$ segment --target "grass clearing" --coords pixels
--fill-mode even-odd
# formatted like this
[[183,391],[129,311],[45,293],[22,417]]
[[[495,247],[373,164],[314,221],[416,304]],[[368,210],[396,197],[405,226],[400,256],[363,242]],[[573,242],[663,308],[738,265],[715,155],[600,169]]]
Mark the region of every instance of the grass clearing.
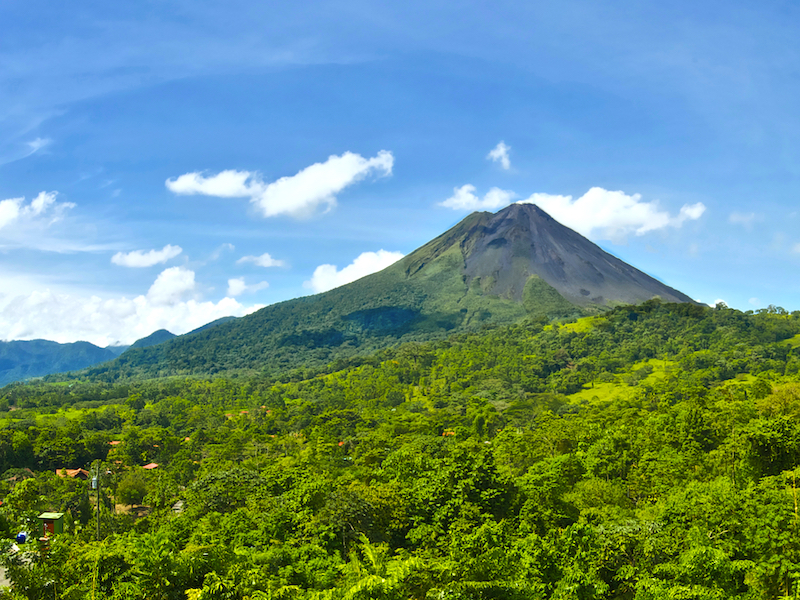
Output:
[[781,345],[785,345],[790,346],[794,348],[800,347],[800,333],[790,338],[786,339],[778,343]]
[[598,317],[592,316],[580,318],[575,322],[562,325],[560,328],[578,333],[584,333],[589,331],[594,328],[595,324],[598,321]]
[[621,382],[607,382],[601,383],[595,382],[593,388],[591,384],[580,391],[568,396],[570,403],[578,404],[584,402],[595,404],[606,402],[614,399],[627,397],[631,392],[632,388],[626,384]]
[[4,413],[0,413],[0,428],[7,427],[21,421],[28,419],[34,419],[38,427],[54,424],[68,420],[74,420],[80,418],[88,413],[100,410],[105,407],[91,408],[82,408],[78,409],[71,407],[65,407],[53,412],[38,412],[38,409],[22,409],[11,411]]
[[582,402],[597,403],[604,402],[618,398],[626,398],[632,394],[637,384],[655,383],[663,378],[677,367],[677,362],[655,358],[637,362],[628,371],[614,375],[617,381],[611,382],[597,382],[586,384],[582,390],[568,396],[571,402],[578,403]]

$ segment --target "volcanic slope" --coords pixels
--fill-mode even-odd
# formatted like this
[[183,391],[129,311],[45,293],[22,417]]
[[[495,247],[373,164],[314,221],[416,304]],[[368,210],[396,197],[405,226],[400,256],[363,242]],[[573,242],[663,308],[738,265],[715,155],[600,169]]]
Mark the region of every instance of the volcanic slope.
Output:
[[384,270],[328,292],[271,305],[248,316],[143,349],[132,349],[113,362],[89,369],[81,374],[106,379],[245,371],[275,373],[300,366],[313,367],[358,354],[366,354],[402,341],[427,340],[493,323],[512,323],[528,317],[563,317],[600,311],[617,304],[636,304],[657,296],[666,302],[693,302],[690,298],[617,259],[571,229],[561,225],[534,204],[515,204],[496,213],[474,212],[451,229]]

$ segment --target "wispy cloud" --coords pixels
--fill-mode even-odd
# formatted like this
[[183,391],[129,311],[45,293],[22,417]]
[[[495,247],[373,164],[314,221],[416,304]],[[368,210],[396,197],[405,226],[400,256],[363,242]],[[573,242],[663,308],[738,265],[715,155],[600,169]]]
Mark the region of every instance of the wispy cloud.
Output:
[[215,261],[219,259],[223,252],[231,251],[235,251],[235,246],[230,243],[224,243],[217,247],[214,251],[209,258],[210,261]]
[[510,170],[510,160],[509,153],[511,148],[502,141],[500,141],[495,148],[491,150],[487,156],[488,159],[494,162],[499,162],[504,170]]
[[748,213],[733,212],[729,216],[729,222],[732,224],[740,225],[749,230],[758,219],[759,221],[761,217],[754,212]]
[[394,160],[392,153],[384,150],[379,152],[375,157],[368,159],[354,153],[346,152],[340,156],[330,156],[327,161],[309,166],[292,176],[283,177],[269,184],[264,182],[257,172],[227,170],[208,177],[199,172],[188,173],[166,181],[166,187],[174,193],[181,195],[206,195],[224,198],[245,197],[266,217],[287,215],[298,218],[310,216],[321,208],[328,210],[336,206],[336,195],[349,186],[373,174],[380,176],[391,176]]
[[166,245],[163,249],[146,251],[140,250],[132,251],[127,253],[119,252],[113,255],[111,259],[111,263],[121,266],[133,268],[141,268],[153,266],[157,264],[162,264],[182,253],[182,249],[180,246]]
[[310,280],[306,281],[303,285],[317,293],[329,290],[346,284],[383,269],[400,260],[404,255],[399,252],[392,252],[381,249],[377,252],[365,252],[361,254],[349,265],[339,270],[336,265],[328,264],[321,265],[316,268]]
[[26,144],[29,149],[29,156],[41,150],[51,144],[52,140],[48,138],[42,138],[38,137],[33,140],[26,143]]
[[[6,139],[0,141],[0,165],[12,163],[29,157],[44,150],[48,146],[52,143],[52,139],[38,137],[34,139],[26,142],[21,142],[17,139],[10,141]],[[0,136],[4,133],[10,138],[14,138],[20,135],[19,132],[13,133],[2,127],[3,124],[8,125],[9,121],[13,120],[13,116],[4,115],[5,124],[0,119]],[[2,76],[0,76],[0,83],[2,83]],[[0,109],[2,106],[2,101],[0,101]]]
[[48,217],[44,220],[52,222],[60,218],[65,210],[75,207],[74,203],[66,202],[58,203],[56,199],[59,192],[46,192],[42,191],[27,205],[24,197],[13,198],[0,201],[0,230],[13,224],[18,225],[22,222],[30,223],[43,217]]
[[468,184],[460,187],[454,188],[454,194],[449,198],[438,205],[455,210],[494,210],[508,205],[517,195],[513,192],[494,187],[487,192],[481,200],[475,193],[476,189],[474,185]]

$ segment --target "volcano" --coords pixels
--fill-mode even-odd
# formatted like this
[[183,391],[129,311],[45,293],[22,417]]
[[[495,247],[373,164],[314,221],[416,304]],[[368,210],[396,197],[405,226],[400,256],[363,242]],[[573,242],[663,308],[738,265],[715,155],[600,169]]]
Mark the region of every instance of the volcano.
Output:
[[665,302],[693,302],[691,298],[618,259],[584,237],[554,220],[537,205],[516,203],[496,213],[477,212],[386,269],[327,292],[274,304],[247,316],[142,349],[131,349],[115,360],[83,372],[108,378],[218,373],[231,371],[279,373],[295,367],[312,367],[371,352],[406,341],[428,341],[457,332],[474,330],[488,324],[511,324],[528,318],[551,319],[598,313],[618,305],[637,304],[656,297]]
[[694,302],[688,296],[664,284],[613,256],[573,230],[559,223],[535,204],[513,204],[495,214],[486,212],[474,213],[452,229],[402,260],[408,264],[406,275],[411,277],[424,270],[426,265],[457,245],[463,259],[462,275],[467,286],[478,285],[485,293],[520,302],[524,300],[524,290],[531,277],[539,278],[551,286],[567,301],[581,307],[639,303],[657,296],[666,302]]

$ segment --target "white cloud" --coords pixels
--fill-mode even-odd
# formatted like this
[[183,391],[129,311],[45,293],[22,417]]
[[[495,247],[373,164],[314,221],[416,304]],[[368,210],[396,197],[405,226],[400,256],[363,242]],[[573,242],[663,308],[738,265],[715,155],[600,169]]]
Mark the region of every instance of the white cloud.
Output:
[[[518,203],[532,203],[537,205],[559,222],[592,239],[606,239],[621,243],[629,233],[640,236],[646,233],[668,227],[680,227],[687,221],[699,219],[707,209],[703,203],[687,204],[680,208],[678,215],[673,216],[659,208],[657,201],[643,202],[640,194],[628,195],[621,191],[610,191],[596,186],[577,199],[570,196],[535,193]],[[493,188],[481,199],[475,193],[475,186],[468,184],[454,189],[454,194],[439,205],[456,210],[494,210],[508,205],[517,195],[512,191]]]
[[47,212],[51,212],[50,223],[58,220],[66,209],[73,208],[76,204],[67,202],[61,203],[56,203],[57,192],[43,192],[39,193],[27,206],[24,197],[13,198],[0,201],[0,229],[12,224],[19,225],[29,225],[37,218]]
[[244,278],[233,278],[228,280],[228,288],[227,295],[231,297],[235,297],[245,293],[252,293],[268,287],[268,284],[265,280],[257,284],[247,285]]
[[0,229],[1,229],[17,219],[20,213],[20,208],[23,198],[14,198],[0,201]]
[[174,180],[170,179],[166,180],[166,187],[174,193],[181,195],[206,195],[226,198],[251,196],[257,193],[257,189],[260,184],[256,181],[248,182],[250,178],[256,178],[255,174],[245,171],[225,170],[211,177],[205,177],[198,172],[184,174]]
[[749,299],[749,304],[753,306],[759,306],[761,303],[760,299],[756,297],[754,297]]
[[486,158],[495,162],[499,162],[504,170],[510,170],[510,163],[509,152],[511,148],[504,143],[504,141],[500,141],[494,149],[489,152]]
[[516,196],[515,192],[508,191],[495,187],[491,188],[487,194],[481,199],[475,195],[476,187],[470,184],[454,188],[454,195],[439,204],[441,206],[457,210],[491,210],[503,207],[509,204]]
[[243,293],[247,288],[244,278],[237,278],[233,279],[228,279],[228,296],[234,297],[239,295]]
[[690,205],[685,205],[680,208],[678,219],[671,219],[671,225],[679,227],[687,220],[697,220],[703,215],[706,209],[705,205],[700,202]]
[[695,299],[695,302],[697,302],[702,304],[706,304],[707,306],[714,307],[721,304],[727,307],[728,303],[724,300],[719,298],[712,303],[706,303],[703,301],[699,299]]
[[307,167],[291,177],[283,177],[269,184],[264,183],[257,172],[228,170],[207,178],[198,172],[185,174],[175,179],[167,179],[166,187],[177,194],[186,195],[199,194],[226,198],[235,197],[248,197],[265,217],[287,215],[299,218],[309,216],[322,207],[329,209],[336,205],[336,195],[345,188],[372,174],[391,176],[394,159],[391,152],[382,150],[375,157],[368,159],[354,153],[346,152],[340,156],[331,156],[323,163],[316,163]]
[[381,249],[377,252],[365,252],[360,255],[349,265],[339,271],[335,265],[325,264],[318,266],[315,270],[310,280],[306,281],[303,285],[317,293],[323,292],[346,284],[383,269],[403,258],[403,253],[386,251]]
[[126,253],[120,252],[113,255],[111,259],[112,263],[117,265],[134,268],[141,268],[153,266],[157,264],[162,264],[182,253],[182,248],[178,246],[166,245],[162,250],[151,250],[146,252],[141,250],[134,251]]
[[155,305],[172,305],[178,303],[187,294],[195,290],[195,273],[191,270],[180,267],[171,267],[161,272],[148,291],[147,295],[147,299]]
[[[126,297],[104,298],[49,290],[31,292],[21,295],[0,297],[0,339],[49,339],[63,343],[84,340],[103,346],[113,343],[130,343],[159,329],[163,328],[177,334],[185,333],[216,319],[226,316],[242,316],[258,310],[262,305],[245,306],[230,296],[215,302],[196,299],[195,272],[179,267],[174,267],[165,270],[158,276],[146,294],[131,298]],[[9,289],[3,280],[2,289]]]
[[575,201],[571,196],[565,196],[536,193],[519,203],[532,203],[537,205],[559,222],[592,239],[607,239],[617,242],[624,240],[627,235],[632,234],[639,236],[649,232],[669,227],[681,227],[685,221],[699,219],[706,210],[705,204],[699,203],[683,206],[677,216],[672,216],[667,212],[659,209],[657,201],[643,202],[640,194],[628,195],[621,191],[610,191],[596,186]]
[[800,243],[796,243],[792,248],[792,251],[795,253],[800,253]]
[[237,264],[243,264],[249,262],[262,267],[281,267],[286,266],[285,261],[273,258],[269,253],[265,253],[259,256],[245,256],[236,261]]

